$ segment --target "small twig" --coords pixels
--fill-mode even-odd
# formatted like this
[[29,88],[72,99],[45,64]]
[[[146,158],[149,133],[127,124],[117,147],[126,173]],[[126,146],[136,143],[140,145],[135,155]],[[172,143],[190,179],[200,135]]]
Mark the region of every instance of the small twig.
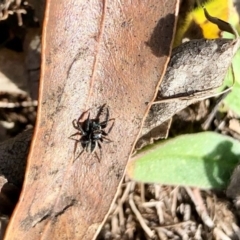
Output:
[[179,187],[176,187],[172,192],[173,196],[172,201],[171,212],[173,217],[176,217],[176,213],[177,203],[177,196],[179,191]]
[[182,240],[189,240],[189,238],[187,233],[183,228],[182,230],[179,226],[178,228],[175,228],[175,232],[179,234],[180,235]]
[[203,225],[199,224],[196,233],[195,231],[194,239],[197,240],[202,240],[201,234],[202,232],[202,226]]
[[141,226],[148,236],[148,237],[153,238],[155,235],[154,231],[151,230],[147,225],[141,214],[138,210],[134,202],[133,198],[133,194],[131,193],[129,196],[129,203],[132,210],[139,222]]
[[161,225],[164,224],[164,216],[162,208],[163,207],[163,203],[162,202],[158,202],[156,206],[157,215],[158,215],[159,222]]
[[134,182],[128,182],[125,189],[123,194],[122,195],[121,200],[120,198],[119,203],[118,205],[113,213],[113,215],[114,215],[118,214],[119,210],[119,206],[121,206],[127,199],[129,195],[129,193],[131,190],[133,186],[132,187],[133,183]]
[[111,225],[112,233],[115,235],[119,234],[120,232],[119,228],[119,224],[118,219],[116,215],[113,215],[111,219]]
[[238,238],[239,240],[240,238],[240,228],[234,223],[231,224],[234,231]]
[[145,201],[145,184],[144,183],[140,183],[140,194],[141,202],[144,203]]
[[156,199],[160,199],[161,193],[160,194],[162,186],[159,184],[154,184],[155,192],[154,190],[155,198]]
[[213,88],[201,91],[191,94],[188,96],[180,96],[167,98],[155,101],[151,104],[157,104],[175,101],[189,100],[193,100],[197,101],[204,100],[209,98],[218,96],[223,94],[232,90],[232,87],[229,87],[229,88],[219,93],[214,93],[210,94],[207,96],[202,96],[205,91],[207,93],[214,90],[218,88],[211,89]]
[[1,102],[0,100],[0,108],[14,108],[25,107],[38,106],[38,101],[36,100],[32,100],[34,101],[26,101],[13,103],[7,102]]
[[141,205],[146,208],[157,207],[155,206],[160,203],[164,204],[162,202],[158,201],[152,201],[148,202],[143,202]]
[[223,231],[218,228],[214,228],[213,233],[216,237],[216,239],[227,240],[231,240]]
[[135,183],[133,182],[128,182],[125,189],[120,201],[121,201],[122,204],[125,202],[129,195],[129,192],[135,187]]
[[190,220],[191,214],[191,208],[189,204],[184,204],[184,209],[183,220],[186,221]]
[[168,240],[168,238],[164,232],[163,233],[162,229],[158,228],[156,229],[159,239],[164,240]]
[[230,228],[233,226],[229,225],[231,226],[227,225],[226,224],[225,222],[221,222],[220,220],[219,225],[224,232],[229,236],[231,236],[233,234],[233,230]]
[[174,238],[176,235],[171,231],[163,227],[158,227],[154,229],[158,229],[165,233],[167,236],[168,238],[169,236],[168,240],[169,238],[174,239]]
[[166,228],[179,227],[183,225],[189,224],[193,224],[194,222],[190,220],[189,221],[181,222],[173,224],[165,225],[159,226],[161,227],[157,227],[154,229],[161,228]]
[[22,14],[27,14],[27,11],[24,9],[18,8],[20,9],[16,9],[15,12],[17,16],[18,21],[18,25],[21,26],[23,25]]
[[214,118],[214,115],[215,117],[217,110],[218,112],[219,107],[222,102],[230,92],[230,91],[223,93],[218,99],[214,107],[206,120],[202,125],[203,130],[205,130],[209,129],[211,123]]
[[188,194],[192,200],[195,205],[196,210],[204,223],[204,224],[210,228],[213,228],[214,226],[214,224],[212,220],[208,214],[207,210],[204,204],[203,200],[201,196],[200,191],[198,188],[194,188],[193,190],[189,187],[185,187],[186,190]]
[[118,211],[119,219],[119,223],[121,227],[124,226],[125,226],[125,219],[124,215],[123,206],[121,202],[122,201],[119,201],[118,206]]

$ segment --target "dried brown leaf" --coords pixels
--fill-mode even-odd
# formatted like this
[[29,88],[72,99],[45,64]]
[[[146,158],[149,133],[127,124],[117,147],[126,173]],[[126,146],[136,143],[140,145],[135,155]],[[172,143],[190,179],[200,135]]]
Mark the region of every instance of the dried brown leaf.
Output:
[[[26,176],[22,194],[18,205],[10,222],[6,235],[6,239],[34,239],[38,238],[55,239],[92,239],[96,231],[106,216],[124,172],[125,167],[140,130],[142,122],[149,108],[145,101],[152,102],[164,73],[169,57],[178,6],[178,1],[160,1],[156,0],[146,1],[78,1],[74,2],[62,0],[47,1],[43,37],[41,79],[38,119],[29,157]],[[111,118],[115,118],[115,124],[109,137],[113,142],[108,144],[102,143],[103,156],[100,162],[96,159],[95,155],[85,152],[75,161],[74,141],[67,138],[76,131],[72,125],[72,120],[77,118],[85,111],[89,109],[92,118],[96,117],[99,107],[104,104],[108,106]],[[80,143],[76,151],[81,151]]]
[[[199,40],[192,40],[181,45],[173,50],[171,59],[168,66],[167,71],[161,84],[159,90],[156,100],[156,103],[152,105],[142,130],[142,135],[136,145],[136,149],[139,149],[155,140],[160,138],[155,131],[156,127],[160,125],[165,121],[172,117],[176,113],[188,106],[198,101],[209,97],[216,92],[217,88],[222,85],[226,73],[232,61],[232,59],[239,47],[240,40],[222,39],[208,40],[203,39]],[[148,136],[154,136],[154,139],[150,138]]]

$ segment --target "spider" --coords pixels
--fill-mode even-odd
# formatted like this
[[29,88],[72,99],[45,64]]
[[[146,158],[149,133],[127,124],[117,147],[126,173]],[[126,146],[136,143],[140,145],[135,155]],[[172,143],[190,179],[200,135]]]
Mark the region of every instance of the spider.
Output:
[[[101,143],[105,142],[108,143],[113,142],[108,138],[106,137],[111,131],[113,127],[114,123],[114,122],[113,123],[107,132],[104,130],[107,126],[110,121],[116,121],[114,120],[116,119],[109,119],[109,111],[107,107],[106,109],[106,113],[104,121],[100,122],[100,117],[102,114],[106,105],[105,103],[103,106],[101,106],[97,115],[96,118],[92,119],[90,117],[90,113],[89,111],[88,116],[85,121],[81,122],[80,121],[83,116],[88,110],[82,114],[81,115],[78,119],[74,119],[72,122],[74,128],[78,130],[79,131],[70,136],[70,139],[72,139],[76,141],[76,145],[79,141],[80,142],[83,149],[80,153],[75,160],[85,151],[92,153],[96,153],[95,154],[99,162],[102,156],[102,148]],[[100,159],[96,152],[97,146],[100,150]],[[71,137],[78,135],[79,135],[82,136],[78,140]]]

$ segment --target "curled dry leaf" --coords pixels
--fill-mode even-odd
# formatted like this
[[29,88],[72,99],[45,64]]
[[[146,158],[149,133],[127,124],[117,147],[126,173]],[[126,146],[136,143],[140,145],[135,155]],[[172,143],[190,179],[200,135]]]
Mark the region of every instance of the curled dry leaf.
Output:
[[225,76],[234,56],[240,45],[240,40],[222,39],[208,40],[203,39],[199,40],[193,40],[185,43],[174,49],[165,75],[159,89],[158,94],[155,100],[157,102],[152,105],[146,120],[142,129],[141,137],[136,144],[136,149],[139,149],[160,138],[160,136],[155,132],[159,125],[170,118],[176,113],[190,105],[202,99],[210,97],[223,82]]
[[[178,0],[165,2],[157,0],[143,1],[77,1],[53,0],[46,2],[45,23],[43,34],[40,96],[37,122],[35,133],[30,152],[23,190],[19,202],[10,222],[6,235],[6,239],[34,239],[38,238],[53,239],[92,239],[98,228],[105,218],[123,175],[125,167],[139,133],[142,122],[150,106],[145,103],[153,101],[169,60],[170,50],[178,6]],[[77,144],[76,155],[74,150],[75,142],[68,138],[77,131],[72,127],[72,120],[78,118],[85,111],[89,109],[90,118],[95,118],[100,108],[105,103],[109,110],[110,118],[116,118],[111,133],[107,136],[113,141],[109,143],[102,143],[102,157],[100,161],[92,154],[85,151],[75,161],[75,157],[81,150],[81,144]]]

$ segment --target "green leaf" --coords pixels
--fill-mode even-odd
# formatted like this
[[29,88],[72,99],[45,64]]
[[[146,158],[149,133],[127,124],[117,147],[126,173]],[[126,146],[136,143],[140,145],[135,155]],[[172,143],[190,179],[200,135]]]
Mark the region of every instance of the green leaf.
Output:
[[[233,84],[232,92],[228,94],[228,95],[224,100],[225,105],[239,115],[240,115],[240,50],[238,50],[238,51],[234,57],[232,63],[232,68],[229,68],[228,72],[224,80],[224,83],[222,88],[221,86],[221,90],[226,86],[232,86]],[[238,19],[237,21],[235,14],[230,21],[231,24],[237,28],[238,28]],[[232,34],[231,34],[224,32],[223,35],[224,38],[233,38]],[[234,77],[232,72],[232,71],[234,72]]]
[[172,185],[194,186],[206,189],[212,188],[219,189],[225,188],[230,179],[230,176],[233,170],[240,158],[240,143],[232,138],[211,132],[206,132],[195,134],[183,135],[179,137],[153,145],[134,157],[128,165],[127,170],[129,177],[137,181],[148,183],[158,183]]
[[[232,91],[224,100],[224,102],[228,108],[229,108],[239,115],[240,117],[240,51],[238,51],[234,58],[232,63],[235,79],[235,80]],[[233,82],[233,77],[231,69],[229,69],[228,73],[225,78],[224,82],[224,86],[232,86]]]

